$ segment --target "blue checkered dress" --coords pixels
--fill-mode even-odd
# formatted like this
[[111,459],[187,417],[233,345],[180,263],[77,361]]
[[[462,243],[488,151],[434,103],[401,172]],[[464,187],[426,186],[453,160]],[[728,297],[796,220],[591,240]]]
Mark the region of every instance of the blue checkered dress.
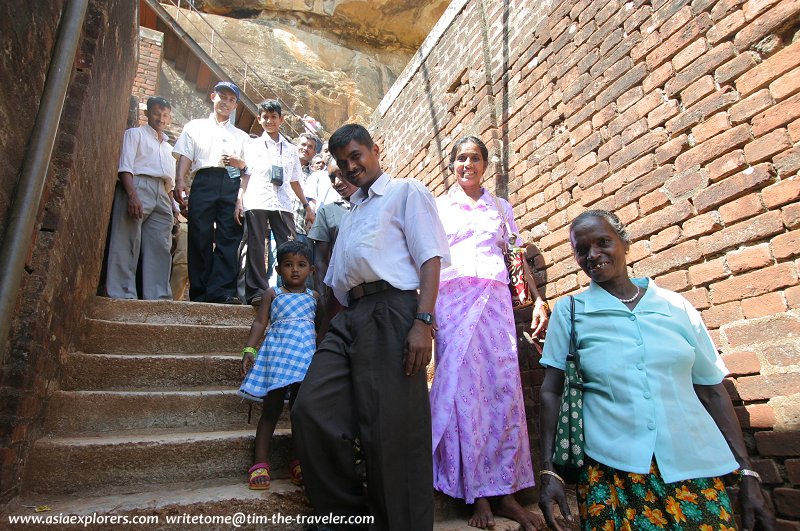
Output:
[[301,293],[291,293],[275,287],[276,296],[271,303],[270,314],[270,325],[253,367],[247,374],[239,390],[239,395],[250,400],[262,401],[268,392],[303,380],[315,350],[315,332],[314,321],[316,309],[316,300],[311,291],[307,289]]

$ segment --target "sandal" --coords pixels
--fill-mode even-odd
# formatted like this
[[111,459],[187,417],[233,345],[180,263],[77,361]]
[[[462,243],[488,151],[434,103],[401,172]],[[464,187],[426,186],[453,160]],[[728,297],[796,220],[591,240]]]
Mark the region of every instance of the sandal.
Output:
[[[248,487],[252,490],[267,490],[270,486],[271,479],[269,471],[269,464],[265,462],[263,463],[258,463],[254,465],[248,470],[249,476],[249,480]],[[258,481],[261,478],[266,478],[263,480]]]
[[301,486],[303,485],[303,478],[301,466],[299,460],[295,459],[290,463],[291,473],[291,481],[294,485]]

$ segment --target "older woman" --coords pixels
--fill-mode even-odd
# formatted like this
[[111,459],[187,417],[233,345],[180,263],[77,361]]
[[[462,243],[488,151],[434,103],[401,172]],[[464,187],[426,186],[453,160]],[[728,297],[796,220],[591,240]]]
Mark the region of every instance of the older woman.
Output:
[[[743,526],[751,530],[756,519],[766,529],[772,529],[775,520],[759,488],[759,478],[752,467],[728,393],[722,383],[726,369],[697,310],[680,295],[657,286],[650,278],[628,278],[626,258],[630,240],[620,220],[613,213],[594,209],[578,216],[570,226],[570,238],[576,262],[592,281],[586,290],[574,296],[574,320],[583,382],[583,420],[586,461],[578,477],[577,491],[582,529],[665,529],[734,530],[735,526],[731,504],[720,477],[737,469],[741,475],[740,494]],[[552,463],[555,430],[564,379],[565,359],[569,349],[570,299],[562,298],[555,306],[541,363],[547,367],[541,395],[541,449],[543,465],[540,505],[551,528],[559,529],[553,518],[553,502],[559,503],[562,513],[569,514],[564,498],[564,482],[554,471]]]
[[[534,484],[516,345],[515,325],[502,247],[506,234],[505,219],[513,232],[517,232],[511,207],[506,201],[497,199],[480,185],[488,163],[488,149],[477,137],[464,137],[454,144],[450,158],[450,168],[457,180],[446,195],[437,199],[437,206],[450,244],[452,265],[442,271],[436,309],[439,328],[436,337],[436,368],[431,394],[434,471],[434,488],[474,506],[474,513],[468,524],[482,528],[493,527],[494,521],[490,498],[495,498],[495,513],[520,522],[526,530],[535,529],[541,518],[523,509],[512,494]],[[536,301],[531,327],[536,337],[543,331],[547,321],[546,306],[535,292]],[[530,286],[535,290],[530,271],[526,269]]]

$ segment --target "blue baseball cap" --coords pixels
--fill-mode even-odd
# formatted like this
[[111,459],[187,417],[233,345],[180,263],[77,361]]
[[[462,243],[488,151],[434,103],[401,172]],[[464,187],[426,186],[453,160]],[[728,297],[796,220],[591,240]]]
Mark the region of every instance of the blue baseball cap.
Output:
[[231,82],[225,81],[221,81],[216,84],[214,88],[214,92],[219,92],[220,89],[224,89],[228,90],[232,92],[236,95],[237,100],[240,99],[240,90],[237,85]]

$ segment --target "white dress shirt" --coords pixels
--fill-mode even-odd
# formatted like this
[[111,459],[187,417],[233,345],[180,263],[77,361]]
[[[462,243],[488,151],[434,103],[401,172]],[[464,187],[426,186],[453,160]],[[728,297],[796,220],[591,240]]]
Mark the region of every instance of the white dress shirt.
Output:
[[383,280],[388,282],[397,289],[410,290],[419,288],[419,270],[424,263],[434,257],[441,257],[443,267],[449,265],[450,257],[447,238],[438,216],[434,198],[421,182],[414,179],[392,179],[384,172],[373,184],[366,195],[361,188],[351,196],[352,209],[343,217],[329,268],[325,280],[341,303],[347,307],[347,294],[350,289],[362,283]]
[[236,127],[229,121],[217,122],[213,113],[207,118],[193,120],[186,124],[173,149],[173,156],[178,160],[182,154],[192,161],[191,172],[192,177],[200,169],[216,167],[223,168],[222,158],[223,154],[235,155],[244,159],[244,146],[250,139],[249,135]]
[[316,208],[317,210],[327,202],[332,202],[340,198],[331,185],[330,178],[327,170],[318,170],[311,173],[308,177],[305,184],[304,189],[305,196],[309,199],[316,201]]
[[173,190],[175,182],[175,162],[171,155],[173,147],[168,143],[166,134],[162,133],[160,137],[150,125],[146,124],[141,126],[126,130],[124,134],[118,169],[119,173],[126,172],[136,175],[146,175],[164,180],[167,191]]
[[[251,174],[243,198],[243,207],[247,210],[260,210],[293,212],[292,205],[292,199],[296,197],[289,183],[299,181],[302,173],[297,148],[280,134],[279,140],[275,141],[265,132],[258,138],[250,140],[246,145],[244,158]],[[278,186],[271,183],[272,165],[280,165],[283,169],[283,184]]]

